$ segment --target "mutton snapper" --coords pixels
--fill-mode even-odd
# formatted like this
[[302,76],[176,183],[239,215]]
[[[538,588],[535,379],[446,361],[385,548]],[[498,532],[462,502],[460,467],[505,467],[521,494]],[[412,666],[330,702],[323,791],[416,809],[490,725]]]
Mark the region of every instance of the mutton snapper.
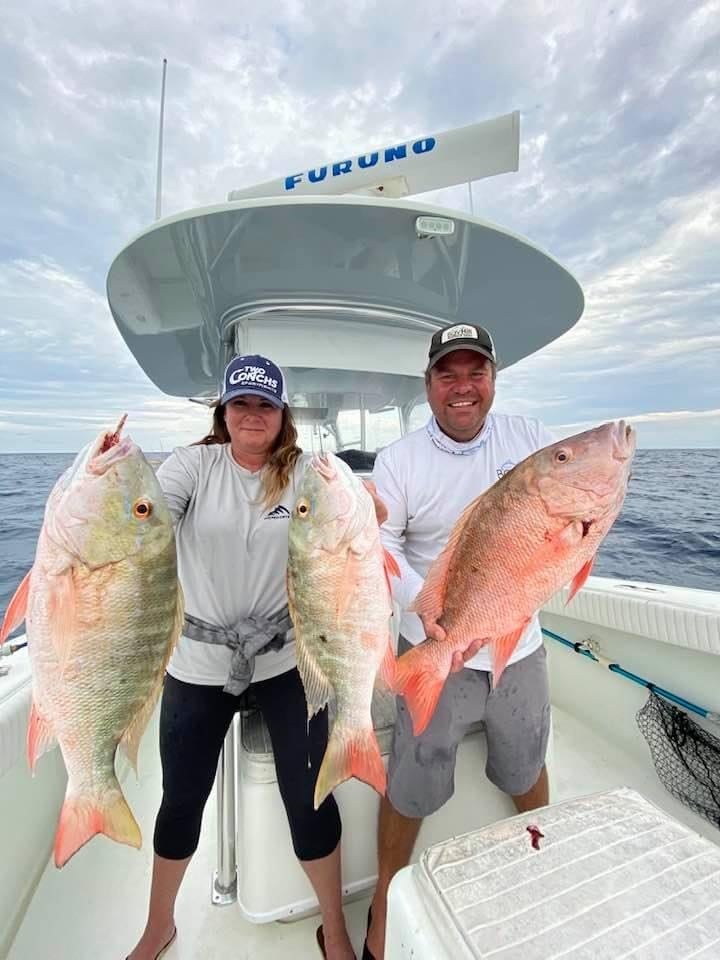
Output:
[[326,706],[333,695],[336,709],[334,722],[316,783],[314,802],[316,810],[337,785],[354,776],[374,787],[382,796],[386,789],[386,774],[373,727],[371,709],[373,690],[379,673],[387,686],[392,687],[395,658],[391,642],[391,606],[390,575],[400,576],[396,561],[382,546],[372,497],[346,464],[332,454],[313,458],[303,477],[290,522],[288,580],[289,609],[294,623],[298,665],[305,691],[309,718]]
[[596,551],[620,512],[625,497],[636,440],[633,429],[623,422],[609,423],[544,448],[523,460],[468,506],[455,524],[444,549],[432,564],[412,608],[427,624],[438,623],[445,635],[427,640],[401,656],[396,663],[396,690],[405,697],[416,735],[424,731],[432,716],[455,655],[488,644],[491,649],[493,687],[497,685],[518,641],[535,613],[563,586],[572,582],[568,602],[583,585],[591,570]]
[[0,629],[0,643],[25,619],[32,672],[33,700],[27,736],[28,760],[33,771],[38,757],[57,740],[68,772],[68,785],[55,837],[54,854],[56,866],[62,867],[84,843],[100,832],[117,841],[140,848],[142,836],[115,774],[115,752],[120,744],[135,768],[139,741],[160,694],[164,670],[182,625],[182,595],[177,576],[175,541],[172,520],[154,472],[131,438],[120,438],[124,417],[114,433],[103,433],[83,450],[56,484],[48,499],[33,567],[16,592]]

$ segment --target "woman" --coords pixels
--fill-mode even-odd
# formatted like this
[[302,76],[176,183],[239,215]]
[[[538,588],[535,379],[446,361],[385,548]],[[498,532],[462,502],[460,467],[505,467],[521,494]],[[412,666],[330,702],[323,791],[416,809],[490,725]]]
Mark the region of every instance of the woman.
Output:
[[288,817],[294,849],[317,895],[323,922],[316,935],[322,953],[331,960],[354,958],[342,911],[340,843],[341,823],[335,800],[330,796],[316,812],[313,807],[314,782],[328,741],[327,710],[307,722],[307,709],[287,616],[286,576],[289,516],[308,457],[300,451],[280,368],[263,356],[236,356],[225,369],[223,391],[214,413],[211,433],[194,446],[176,449],[157,472],[176,524],[179,573],[185,596],[186,624],[167,669],[160,715],[160,746],[163,774],[163,795],[154,833],[154,864],[147,926],[128,960],[155,960],[175,938],[174,907],[180,884],[198,843],[203,810],[212,787],[221,746],[234,713],[243,705],[244,687],[261,710],[272,741],[279,787]]

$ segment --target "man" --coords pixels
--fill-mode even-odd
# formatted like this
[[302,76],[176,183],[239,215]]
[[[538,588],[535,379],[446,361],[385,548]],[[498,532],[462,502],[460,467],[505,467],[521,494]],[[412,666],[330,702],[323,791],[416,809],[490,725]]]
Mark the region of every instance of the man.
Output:
[[[390,513],[380,531],[383,542],[399,563],[402,578],[393,580],[394,598],[401,608],[399,652],[443,632],[439,624],[424,622],[408,611],[434,558],[440,553],[455,522],[465,507],[514,465],[555,440],[537,420],[491,413],[495,394],[496,356],[492,337],[483,327],[464,323],[443,328],[432,337],[425,377],[427,397],[433,415],[427,425],[379,452],[373,473],[378,495]],[[387,797],[381,801],[378,836],[379,873],[363,960],[382,960],[384,951],[387,889],[394,874],[409,863],[423,818],[439,809],[452,796],[456,750],[470,724],[484,720],[488,745],[487,777],[512,798],[519,813],[548,804],[548,781],[544,765],[550,718],[548,679],[539,622],[535,616],[521,638],[496,691],[490,692],[490,652],[477,644],[456,657],[431,723],[419,737],[413,737],[411,720],[403,699],[398,697],[398,714],[389,764]],[[512,698],[503,694],[513,686]]]

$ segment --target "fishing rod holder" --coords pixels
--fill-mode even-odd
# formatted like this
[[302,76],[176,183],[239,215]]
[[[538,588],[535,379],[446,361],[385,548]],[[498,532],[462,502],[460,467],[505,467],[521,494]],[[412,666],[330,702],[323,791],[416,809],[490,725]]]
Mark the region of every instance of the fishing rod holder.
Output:
[[230,725],[223,744],[218,762],[216,778],[217,826],[217,867],[213,874],[211,899],[214,906],[225,906],[237,902],[236,818],[236,731],[237,715],[235,715]]
[[579,642],[579,647],[586,650],[596,658],[600,658],[602,656],[601,641],[596,637],[590,636],[586,639]]

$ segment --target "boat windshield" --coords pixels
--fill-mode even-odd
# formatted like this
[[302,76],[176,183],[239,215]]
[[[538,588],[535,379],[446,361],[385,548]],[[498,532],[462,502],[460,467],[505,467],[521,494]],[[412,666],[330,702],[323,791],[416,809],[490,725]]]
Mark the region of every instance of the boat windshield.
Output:
[[300,445],[305,451],[319,453],[330,452],[341,454],[357,471],[371,469],[375,453],[423,423],[427,413],[423,377],[352,370],[290,367],[285,369],[288,385],[289,399],[298,431]]
[[[354,407],[342,410],[337,415],[336,420],[322,419],[304,423],[301,414],[297,426],[300,446],[305,450],[318,453],[331,452],[336,453],[353,450],[374,453],[403,436],[402,410],[396,406],[386,407],[380,410],[370,410],[362,406],[359,397]],[[297,407],[294,411],[297,417],[298,412]]]

